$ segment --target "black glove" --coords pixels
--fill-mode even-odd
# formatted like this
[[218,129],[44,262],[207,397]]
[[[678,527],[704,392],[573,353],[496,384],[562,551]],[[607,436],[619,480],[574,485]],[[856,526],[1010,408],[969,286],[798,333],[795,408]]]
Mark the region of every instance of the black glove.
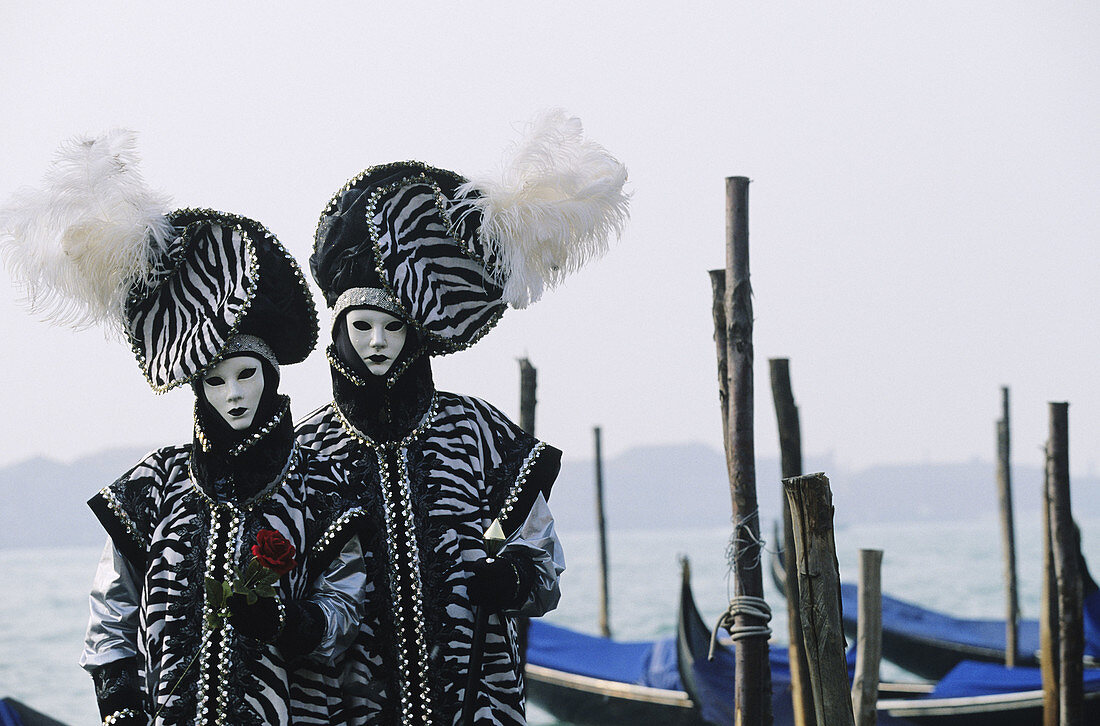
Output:
[[146,726],[148,719],[144,707],[144,697],[138,680],[136,658],[124,658],[93,668],[91,672],[101,717],[106,723],[108,718],[113,726]]
[[525,560],[510,554],[506,554],[493,558],[487,558],[470,563],[471,574],[467,581],[467,594],[472,604],[489,608],[493,613],[517,608],[525,602],[530,594],[534,578],[533,565]]
[[308,601],[285,601],[285,618],[280,630],[278,604],[274,598],[259,597],[254,604],[248,604],[245,596],[235,594],[226,599],[230,613],[229,619],[235,630],[244,636],[268,643],[274,643],[288,658],[307,654],[315,649],[323,637],[326,629],[324,613],[320,606]]
[[281,631],[278,602],[275,598],[263,597],[257,598],[254,603],[249,604],[245,595],[234,594],[225,600],[230,613],[229,622],[238,633],[246,637],[269,643],[274,641]]

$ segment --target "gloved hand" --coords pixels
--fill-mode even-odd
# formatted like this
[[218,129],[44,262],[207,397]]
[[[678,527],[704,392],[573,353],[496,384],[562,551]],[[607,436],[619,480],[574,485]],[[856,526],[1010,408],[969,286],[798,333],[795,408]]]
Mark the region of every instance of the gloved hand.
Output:
[[144,698],[138,681],[136,658],[124,658],[94,668],[91,672],[101,716],[103,723],[112,726],[146,726],[148,719],[144,709]]
[[285,601],[285,618],[280,629],[278,603],[274,598],[259,597],[254,604],[249,605],[245,596],[235,594],[226,599],[230,613],[229,619],[235,630],[244,636],[276,645],[288,658],[304,655],[314,650],[323,638],[326,628],[324,612],[320,606],[308,601]]
[[531,576],[527,571],[529,564],[508,553],[494,558],[487,558],[470,563],[471,574],[467,580],[467,594],[472,604],[489,608],[493,612],[500,612],[505,610],[518,608],[529,596],[531,588]]
[[225,601],[230,613],[229,621],[235,630],[242,635],[257,640],[270,643],[274,641],[281,631],[280,615],[278,601],[274,598],[260,597],[252,604],[248,604],[246,596],[238,594],[233,594]]

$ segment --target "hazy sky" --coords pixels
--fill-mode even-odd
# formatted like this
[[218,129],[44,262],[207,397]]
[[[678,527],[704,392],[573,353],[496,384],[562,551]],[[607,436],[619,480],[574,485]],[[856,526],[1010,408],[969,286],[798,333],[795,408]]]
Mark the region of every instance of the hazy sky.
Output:
[[[420,2],[266,3],[5,3],[0,12],[0,198],[39,180],[60,141],[120,125],[138,130],[145,178],[181,206],[208,206],[254,217],[266,223],[303,263],[308,256],[318,213],[336,189],[367,165],[412,158],[472,175],[494,169],[520,122],[554,105],[582,118],[588,133],[629,165],[633,219],[613,251],[526,311],[510,311],[498,328],[473,349],[435,361],[438,386],[479,396],[518,416],[518,357],[527,354],[539,370],[538,433],[576,459],[590,455],[592,425],[602,425],[608,455],[645,443],[700,441],[721,447],[707,269],[724,265],[724,177],[748,175],[755,316],[757,454],[774,457],[777,445],[766,359],[789,357],[807,454],[831,453],[844,465],[991,458],[1001,384],[1012,386],[1015,460],[1038,463],[1051,399],[1070,401],[1071,468],[1086,473],[1100,463],[1100,343],[1097,294],[1100,193],[1100,8],[1091,3],[969,2],[856,3]],[[15,289],[2,285],[0,466],[39,454],[68,459],[109,446],[157,446],[190,439],[191,393],[152,394],[127,347],[95,330],[76,333],[42,324],[20,310]],[[328,368],[320,351],[283,375],[299,417],[330,399]]]

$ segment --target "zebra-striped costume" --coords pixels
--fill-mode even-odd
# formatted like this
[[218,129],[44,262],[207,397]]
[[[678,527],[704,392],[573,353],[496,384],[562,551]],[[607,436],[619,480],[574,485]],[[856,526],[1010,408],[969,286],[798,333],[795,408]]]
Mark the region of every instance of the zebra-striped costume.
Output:
[[[213,619],[204,588],[204,577],[228,581],[252,559],[250,549],[260,529],[276,529],[296,547],[299,563],[275,585],[281,600],[311,599],[328,615],[329,641],[338,639],[332,629],[342,627],[350,634],[357,627],[362,589],[361,552],[354,534],[363,511],[349,499],[343,470],[331,461],[292,444],[281,475],[256,495],[239,505],[217,499],[192,475],[191,446],[166,447],[154,452],[88,502],[109,534],[114,563],[106,555],[101,567],[127,573],[110,585],[105,603],[93,592],[93,616],[82,662],[87,668],[137,654],[147,713],[158,726],[190,724],[244,726],[338,723],[341,716],[338,663],[332,657],[289,662],[275,646],[238,635],[228,620]],[[116,622],[104,622],[97,610],[115,614]],[[324,655],[334,656],[335,647],[328,641]],[[348,568],[360,574],[347,578]]]
[[343,462],[367,509],[362,543],[368,554],[368,574],[375,582],[357,642],[350,652],[345,691],[354,724],[453,724],[458,720],[465,691],[474,617],[465,588],[470,562],[486,557],[482,536],[492,520],[499,517],[511,538],[505,548],[524,550],[537,572],[534,591],[517,612],[490,616],[475,723],[517,726],[525,723],[522,677],[514,614],[541,615],[558,604],[558,578],[565,565],[544,498],[557,472],[559,452],[523,432],[494,407],[476,398],[436,391],[418,426],[399,441],[375,442],[346,419],[336,402],[325,406],[298,425],[298,442]]

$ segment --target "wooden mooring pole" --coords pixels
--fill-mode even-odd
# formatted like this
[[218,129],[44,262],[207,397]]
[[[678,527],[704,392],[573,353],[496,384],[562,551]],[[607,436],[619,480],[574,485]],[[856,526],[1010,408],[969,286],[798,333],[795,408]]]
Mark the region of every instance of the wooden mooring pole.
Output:
[[852,691],[852,696],[856,726],[875,726],[882,647],[882,611],[881,578],[882,550],[861,549],[858,596],[857,655]]
[[[797,573],[794,562],[794,538],[789,505],[786,496],[781,496],[781,507],[783,526],[782,546],[788,618],[789,643],[788,649],[791,677],[791,691],[794,726],[809,726],[815,722],[813,701],[799,610],[799,594]],[[769,359],[770,380],[777,420],[780,447],[781,475],[783,479],[799,476],[803,473],[799,414],[792,391],[788,359]]]
[[714,304],[716,342],[719,346],[720,400],[723,406],[724,439],[731,492],[733,531],[730,548],[734,596],[729,611],[733,618],[731,633],[735,640],[735,680],[734,685],[735,723],[739,726],[768,726],[772,723],[771,702],[771,678],[768,654],[766,603],[763,599],[762,554],[755,475],[753,420],[753,363],[751,286],[749,276],[748,217],[748,177],[728,177],[726,181],[727,243],[722,305]]
[[611,637],[609,609],[609,572],[605,517],[604,512],[603,477],[601,442],[601,429],[597,425],[594,429],[595,449],[595,477],[596,515],[599,538],[600,568],[600,602],[599,625],[601,634],[605,637]]
[[828,479],[822,472],[783,480],[784,490],[790,506],[794,534],[800,596],[800,613],[805,641],[817,726],[854,726],[854,715],[845,654],[845,640],[842,627],[839,568],[835,551],[832,498]]
[[529,434],[535,435],[535,420],[537,377],[537,372],[527,357],[519,359],[520,373],[520,427]]
[[1008,387],[1002,387],[1002,416],[996,425],[997,441],[997,480],[1001,519],[1001,528],[1004,558],[1005,597],[1006,603],[1006,634],[1005,663],[1007,667],[1014,667],[1016,663],[1019,612],[1017,586],[1017,577],[1010,461],[1010,436],[1009,391]]
[[[535,436],[535,414],[537,399],[537,371],[526,356],[519,359],[520,377],[520,427],[530,435]],[[529,619],[525,616],[519,616],[517,620],[517,644],[519,649],[521,670],[525,665],[528,637]],[[526,681],[523,686],[526,690]]]
[[1084,650],[1082,588],[1076,530],[1072,519],[1068,457],[1068,403],[1049,403],[1050,423],[1049,469],[1051,537],[1054,572],[1057,590],[1059,699],[1059,726],[1084,726],[1083,655]]
[[1039,617],[1040,623],[1040,665],[1043,690],[1043,717],[1042,726],[1059,726],[1059,698],[1058,637],[1057,614],[1058,610],[1051,537],[1051,507],[1050,490],[1051,469],[1050,442],[1048,438],[1046,453],[1041,501],[1043,505],[1041,514],[1043,567]]

